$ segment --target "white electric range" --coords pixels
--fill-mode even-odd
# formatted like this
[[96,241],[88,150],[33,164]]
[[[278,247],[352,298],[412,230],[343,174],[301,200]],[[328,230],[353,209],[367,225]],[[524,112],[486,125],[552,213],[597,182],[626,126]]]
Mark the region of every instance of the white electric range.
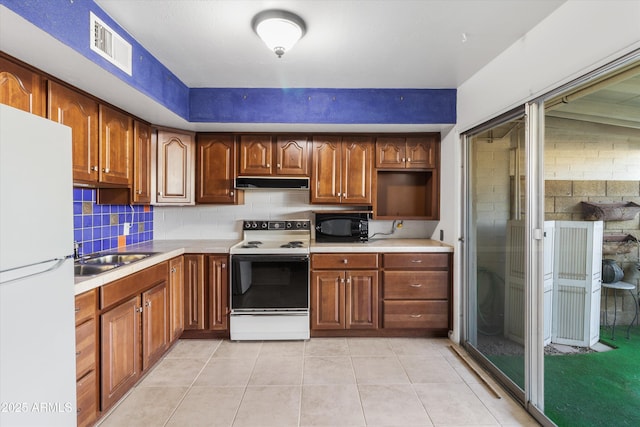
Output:
[[249,221],[245,220],[243,224],[243,240],[230,249],[231,261],[231,290],[230,339],[235,340],[281,340],[308,339],[310,334],[309,285],[309,249],[311,234],[311,222],[307,220],[280,220],[276,221],[260,220]]

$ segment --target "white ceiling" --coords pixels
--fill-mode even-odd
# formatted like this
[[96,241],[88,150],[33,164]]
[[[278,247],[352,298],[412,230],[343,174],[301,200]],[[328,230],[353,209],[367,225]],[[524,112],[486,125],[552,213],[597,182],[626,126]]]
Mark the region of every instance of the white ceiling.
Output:
[[[189,87],[272,87],[343,88],[456,88],[560,6],[564,0],[207,0],[94,0],[98,5]],[[268,9],[283,9],[297,14],[305,20],[308,32],[297,45],[280,59],[267,49],[251,28],[251,20],[259,12]]]

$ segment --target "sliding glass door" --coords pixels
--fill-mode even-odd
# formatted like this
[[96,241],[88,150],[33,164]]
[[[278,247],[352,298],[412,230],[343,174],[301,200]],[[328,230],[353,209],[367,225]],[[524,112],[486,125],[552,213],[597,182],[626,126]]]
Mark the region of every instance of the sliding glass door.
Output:
[[466,345],[469,350],[478,354],[510,387],[515,394],[524,397],[525,379],[525,314],[526,310],[525,271],[526,240],[525,223],[527,213],[526,122],[523,108],[484,127],[470,132],[465,137],[467,174],[466,227],[465,240],[468,282],[466,300],[467,310]]

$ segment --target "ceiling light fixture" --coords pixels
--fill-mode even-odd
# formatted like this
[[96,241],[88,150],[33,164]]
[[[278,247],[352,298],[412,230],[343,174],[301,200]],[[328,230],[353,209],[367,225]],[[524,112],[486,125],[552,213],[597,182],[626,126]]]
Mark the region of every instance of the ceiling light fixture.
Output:
[[252,20],[252,27],[256,33],[271,50],[280,58],[284,53],[289,51],[304,35],[306,31],[305,23],[302,18],[290,12],[282,10],[269,10],[258,13]]

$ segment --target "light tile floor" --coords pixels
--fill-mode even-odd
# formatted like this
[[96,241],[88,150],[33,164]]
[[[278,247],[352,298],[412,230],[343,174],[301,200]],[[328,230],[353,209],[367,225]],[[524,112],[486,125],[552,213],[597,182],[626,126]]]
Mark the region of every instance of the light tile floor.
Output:
[[537,426],[537,422],[504,391],[491,382],[498,389],[501,399],[496,398],[469,368],[450,350],[450,341],[445,339],[402,338],[314,338],[308,341],[272,342],[234,342],[226,340],[180,340],[137,386],[102,420],[101,427],[118,426],[275,426],[280,427],[299,426]]

